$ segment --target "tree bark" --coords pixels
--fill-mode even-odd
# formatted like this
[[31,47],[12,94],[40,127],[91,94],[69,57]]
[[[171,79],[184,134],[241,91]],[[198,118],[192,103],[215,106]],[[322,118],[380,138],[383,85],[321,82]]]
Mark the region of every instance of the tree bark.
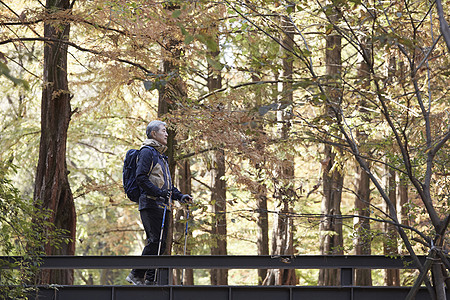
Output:
[[[344,178],[341,172],[342,167],[336,160],[336,155],[331,146],[327,144],[324,147],[324,159],[322,160],[323,170],[322,180],[323,184],[322,213],[325,216],[322,221],[319,228],[321,236],[320,248],[322,255],[339,254],[343,254],[342,220],[338,217],[341,215],[340,207],[343,183]],[[326,105],[325,115],[333,117],[333,112],[330,105],[339,107],[342,100],[342,92],[340,88],[339,78],[341,73],[341,36],[338,34],[331,34],[326,37],[326,51],[325,55],[326,71],[327,75],[331,78],[329,83],[327,92],[330,103]],[[319,272],[319,285],[326,285],[331,286],[340,284],[340,270],[336,269],[321,269]],[[336,22],[339,17],[337,13],[329,18]]]
[[[59,248],[50,244],[44,245],[45,255],[75,255],[76,214],[73,197],[68,180],[68,173],[66,161],[66,151],[67,133],[71,116],[70,95],[68,87],[67,72],[67,47],[66,43],[50,42],[45,44],[44,48],[43,85],[41,107],[41,132],[39,150],[39,156],[35,181],[34,198],[34,204],[43,209],[48,209],[52,212],[49,221],[54,224],[56,229],[65,229],[65,237],[70,239],[68,243],[62,243]],[[73,284],[73,270],[43,270],[41,276],[41,284]],[[44,24],[44,34],[45,38],[69,41],[70,26],[68,23],[51,21]],[[68,0],[55,1],[47,0],[46,9],[49,14],[71,9]],[[46,228],[40,228],[44,233]]]
[[[170,34],[170,27],[164,32],[162,32],[162,36],[164,36],[163,47],[161,47],[162,65],[161,73],[165,76],[166,83],[158,89],[158,109],[157,114],[158,118],[163,119],[164,115],[174,110],[173,103],[181,101],[187,97],[185,84],[182,78],[178,74],[182,51],[180,45],[182,42],[176,39]],[[168,127],[167,130],[168,134],[166,155],[168,156],[169,168],[172,178],[172,182],[174,182],[174,178],[176,163],[174,158],[176,141],[175,138],[176,132],[172,127]],[[169,217],[169,221],[166,252],[164,254],[170,255],[173,242],[173,229],[174,227],[173,212],[171,209]],[[170,13],[180,7],[169,2],[165,5],[165,9]]]
[[[338,169],[332,170],[335,164],[335,156],[330,146],[326,145],[324,150],[324,158],[328,161],[325,166],[323,174],[323,186],[322,209],[322,214],[325,215],[320,225],[320,249],[322,255],[339,255],[343,254],[342,219],[338,218],[341,214],[340,208],[343,183],[343,176]],[[320,269],[318,285],[334,286],[340,285],[340,269]]]
[[[387,158],[384,173],[385,189],[388,196],[392,204],[392,208],[396,209],[397,205],[397,197],[396,192],[397,188],[396,181],[396,172],[391,168],[387,165],[391,162]],[[384,228],[386,236],[383,247],[384,249],[384,254],[389,255],[394,255],[398,254],[398,250],[397,231],[396,227],[390,224],[385,224],[385,228]],[[395,269],[387,269],[385,273],[385,284],[389,286],[400,286],[400,274],[399,270]],[[387,72],[388,76],[388,83],[392,84],[393,83],[396,67],[396,60],[395,56],[391,56],[393,57],[389,57],[388,70]],[[397,211],[391,211],[390,207],[385,203],[385,210],[386,214],[391,215],[397,215]]]
[[[366,217],[370,217],[370,177],[357,161],[355,173],[356,177],[356,181],[355,185],[356,189],[356,195],[354,205],[357,215],[361,216],[361,218],[355,218],[354,223],[354,228],[356,235],[354,242],[355,252],[356,255],[371,255],[371,243],[370,220]],[[355,285],[360,286],[371,286],[372,282],[371,269],[355,269]],[[364,61],[362,61],[358,70],[358,78],[363,80],[362,89],[365,90],[370,86],[370,73],[368,64]],[[366,108],[368,104],[363,91],[362,95],[357,95],[358,99],[358,111],[362,118],[368,119],[369,115]],[[356,134],[356,139],[359,145],[366,145],[367,135],[362,129],[357,129]],[[365,51],[370,53],[370,49],[364,45]]]
[[[269,255],[269,238],[268,233],[269,229],[268,216],[267,197],[265,187],[261,183],[261,190],[256,197],[258,214],[257,225],[258,229],[257,244],[257,251],[258,255]],[[262,284],[267,275],[267,269],[258,269],[258,284]]]
[[[354,226],[356,231],[355,248],[355,255],[371,255],[371,245],[370,222],[366,217],[370,217],[370,180],[368,174],[362,169],[357,162],[356,169],[356,180],[357,194],[355,200],[355,206],[356,214],[363,218],[355,218]],[[355,285],[360,286],[371,286],[372,282],[371,269],[355,269]]]
[[[273,228],[272,249],[271,248],[272,255],[294,255],[293,238],[294,234],[293,221],[289,216],[293,209],[290,208],[289,199],[284,199],[280,204],[281,208],[275,216]],[[267,273],[266,277],[262,284],[265,285],[297,285],[297,279],[295,274],[295,270],[285,269],[270,269]]]
[[[406,180],[402,178],[399,178],[398,181],[397,187],[398,193],[398,201],[397,210],[400,214],[400,221],[402,225],[409,226],[410,224],[408,214],[408,209],[407,205],[409,201],[408,194],[408,185]],[[398,175],[397,173],[397,178],[400,177],[399,173]]]
[[[212,228],[213,244],[211,248],[211,255],[227,255],[227,228],[226,213],[227,209],[226,204],[226,183],[223,177],[225,174],[225,151],[221,149],[213,152],[212,157],[211,180],[212,193],[211,194],[211,200],[213,216],[213,224]],[[222,81],[221,70],[216,70],[212,65],[208,64],[208,72],[207,85],[210,92],[222,88]],[[228,269],[212,269],[210,272],[211,285],[228,285]],[[220,52],[218,50],[208,53],[211,55],[211,59],[217,60]],[[216,37],[216,42],[218,46],[218,37]],[[222,103],[218,105],[224,105]]]
[[[383,245],[385,255],[398,255],[398,250],[397,231],[395,226],[391,224],[386,224],[384,229],[385,231],[385,239]],[[396,193],[396,176],[395,171],[388,166],[385,166],[385,188],[393,207],[396,207],[397,200]],[[385,276],[385,284],[388,286],[400,286],[400,274],[398,269],[386,269]],[[396,212],[390,211],[389,207],[385,206],[385,211],[387,215],[396,214]]]
[[[251,192],[255,194],[256,207],[258,215],[257,222],[258,233],[257,234],[257,255],[269,255],[269,222],[267,198],[267,190],[265,182],[264,182],[262,165],[258,164],[255,167],[258,175],[257,176],[258,184],[256,189]],[[267,275],[267,269],[258,269],[258,284],[262,285]],[[258,109],[262,104],[262,98],[260,89],[255,89],[255,102]],[[252,76],[252,81],[257,82],[261,81],[261,75],[256,71]],[[256,126],[259,131],[264,132],[263,120],[261,119]],[[262,150],[266,146],[263,144],[257,144],[258,150]]]
[[[295,229],[293,225],[293,219],[289,216],[293,211],[292,207],[296,198],[292,183],[294,179],[294,156],[286,152],[286,156],[281,162],[278,173],[278,179],[276,180],[275,189],[276,200],[280,208],[274,219],[273,225],[272,250],[272,255],[294,255],[294,241],[293,243]],[[282,141],[288,140],[291,123],[291,114],[285,111],[293,104],[293,88],[292,84],[293,76],[293,57],[289,50],[293,50],[294,42],[294,36],[295,28],[291,21],[288,17],[283,16],[281,19],[281,26],[283,35],[281,48],[284,53],[282,61],[283,66],[282,75],[283,82],[281,92],[279,95],[279,110],[277,111],[278,135]],[[296,285],[297,281],[296,275],[294,269],[280,269],[276,270],[272,269],[268,273],[263,283],[265,285]],[[287,5],[293,9],[296,7],[289,1]]]
[[[187,210],[183,209],[178,209],[175,218],[175,227],[174,225],[176,240],[177,240],[176,247],[174,247],[175,253],[179,255],[184,255],[182,254],[190,255],[191,253],[189,245],[189,241],[192,237],[191,224],[190,219],[193,216],[189,216],[188,220]],[[177,186],[184,193],[191,194],[192,190],[191,179],[190,163],[188,159],[179,163],[177,181],[178,181]],[[176,271],[176,284],[190,285],[194,285],[193,269],[185,269],[184,272],[178,268]],[[184,247],[185,239],[187,239],[186,253],[184,253]],[[188,226],[186,237],[186,222]]]
[[[226,184],[222,177],[225,173],[225,169],[224,150],[217,150],[213,155],[213,168],[211,171],[211,183],[212,189],[211,200],[213,211],[213,226],[212,230],[214,243],[211,249],[211,255],[227,255],[227,233],[226,210]],[[211,269],[211,285],[228,285],[228,269]]]

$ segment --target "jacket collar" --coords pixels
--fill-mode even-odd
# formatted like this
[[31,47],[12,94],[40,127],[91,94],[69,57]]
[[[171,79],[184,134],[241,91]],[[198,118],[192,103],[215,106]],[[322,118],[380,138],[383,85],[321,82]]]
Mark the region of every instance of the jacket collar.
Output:
[[142,147],[146,146],[150,146],[154,148],[161,154],[162,154],[167,150],[167,146],[163,145],[157,141],[153,139],[147,139],[143,142],[143,146]]

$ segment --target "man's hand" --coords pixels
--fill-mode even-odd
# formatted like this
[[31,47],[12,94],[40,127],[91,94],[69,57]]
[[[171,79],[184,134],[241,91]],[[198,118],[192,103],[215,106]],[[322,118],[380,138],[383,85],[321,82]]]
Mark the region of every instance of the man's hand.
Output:
[[180,202],[181,203],[192,203],[193,197],[188,194],[185,194],[181,197]]
[[165,200],[169,201],[171,199],[169,199],[171,195],[171,192],[169,190],[165,189],[161,189],[159,195],[159,197],[164,199]]

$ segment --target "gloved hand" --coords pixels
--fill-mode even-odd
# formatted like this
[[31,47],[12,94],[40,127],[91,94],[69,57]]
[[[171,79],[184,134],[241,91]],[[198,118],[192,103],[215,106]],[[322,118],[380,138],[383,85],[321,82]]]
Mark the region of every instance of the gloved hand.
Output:
[[160,198],[164,198],[163,199],[168,201],[171,195],[171,192],[169,190],[165,189],[160,189],[159,196]]
[[188,194],[184,194],[181,198],[179,202],[184,204],[185,203],[192,203],[193,197]]

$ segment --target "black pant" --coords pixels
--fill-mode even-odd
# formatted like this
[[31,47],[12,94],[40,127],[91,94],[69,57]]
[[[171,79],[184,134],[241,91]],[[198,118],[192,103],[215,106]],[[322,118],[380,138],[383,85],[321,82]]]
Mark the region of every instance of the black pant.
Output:
[[[164,208],[151,208],[140,210],[141,219],[146,233],[147,239],[147,243],[142,252],[142,255],[157,255],[158,253],[160,234],[161,236],[162,225],[164,212]],[[131,271],[136,277],[143,278],[145,275],[145,279],[151,281],[155,281],[155,269],[134,269]],[[164,222],[163,235],[162,234],[161,247],[160,254],[164,254],[166,247],[166,241],[169,223],[169,211],[167,210]]]

